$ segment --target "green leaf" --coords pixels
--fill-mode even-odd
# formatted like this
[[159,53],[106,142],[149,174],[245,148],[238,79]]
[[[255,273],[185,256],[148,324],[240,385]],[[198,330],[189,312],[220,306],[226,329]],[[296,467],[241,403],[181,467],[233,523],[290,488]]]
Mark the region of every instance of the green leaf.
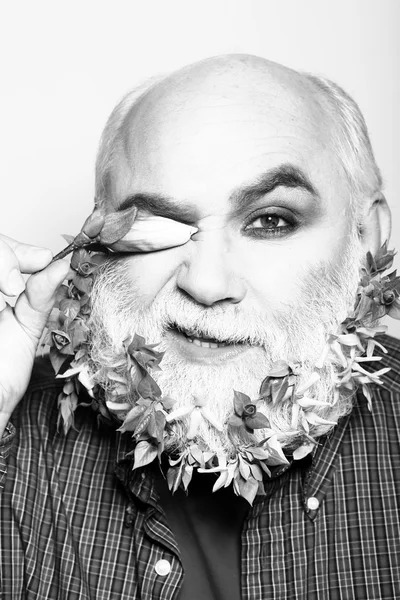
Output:
[[268,373],[268,377],[274,378],[278,378],[285,377],[291,373],[291,370],[289,366],[286,362],[282,360],[278,360],[272,364],[271,368]]
[[215,482],[213,486],[212,491],[215,492],[219,489],[225,486],[229,476],[229,474],[228,470],[226,470],[221,472],[219,476]]
[[183,471],[185,464],[182,460],[179,466],[170,467],[167,472],[167,480],[168,486],[172,493],[175,493],[179,486],[182,480]]
[[272,399],[274,403],[279,403],[284,397],[288,389],[289,384],[287,376],[280,378],[271,380],[271,391]]
[[70,298],[66,298],[60,301],[59,307],[60,311],[68,318],[72,321],[76,318],[80,310],[80,304],[78,300]]
[[239,456],[239,471],[242,477],[246,480],[250,477],[251,473],[250,466],[240,454]]
[[50,350],[49,354],[51,363],[55,373],[57,375],[68,357],[64,355],[62,355],[55,347],[51,347]]
[[235,414],[234,414],[230,416],[227,423],[233,427],[240,427],[244,425],[242,418]]
[[74,423],[74,412],[77,406],[78,402],[78,398],[77,393],[73,392],[67,395],[62,392],[58,395],[59,419],[59,425],[62,421],[65,434],[67,434],[70,428]]
[[151,376],[147,373],[141,380],[137,386],[137,391],[143,398],[147,398],[151,399],[156,398],[160,398],[162,394],[161,390],[157,384]]
[[66,298],[70,298],[69,287],[65,285],[61,285],[56,292],[56,295],[55,306],[59,307],[60,302],[64,299]]
[[157,456],[157,447],[154,445],[146,441],[140,441],[136,446],[134,452],[134,463],[133,470],[151,463]]
[[267,443],[267,448],[270,452],[270,456],[267,461],[269,466],[275,466],[290,463],[284,454],[280,443],[275,435],[270,438]]
[[303,444],[293,452],[293,459],[296,460],[300,460],[302,459],[309,454],[310,454],[315,446],[312,444]]
[[191,465],[185,464],[182,475],[182,484],[185,490],[187,490],[193,475],[193,466]]
[[200,466],[200,467],[204,468],[205,465],[204,460],[203,453],[200,449],[196,444],[192,444],[190,447],[190,452],[192,456],[195,460]]
[[176,402],[174,399],[169,396],[164,396],[163,398],[162,396],[161,402],[165,410],[171,410],[174,405]]
[[388,313],[389,316],[395,319],[400,319],[400,300],[398,299],[393,302],[393,303],[390,307]]
[[247,404],[251,403],[251,400],[247,395],[240,392],[234,390],[234,408],[235,412],[238,416],[242,416],[244,407]]
[[264,460],[269,458],[270,454],[268,451],[260,447],[253,447],[247,450],[255,459]]
[[152,410],[151,408],[147,408],[142,415],[137,423],[133,433],[133,435],[137,438],[144,432],[146,431],[152,417]]
[[119,430],[123,432],[126,431],[132,431],[135,429],[138,420],[145,410],[145,408],[138,406],[134,406],[127,414]]
[[77,289],[81,292],[88,294],[90,294],[92,290],[93,282],[91,277],[83,277],[75,272],[73,279],[72,278],[73,283]]
[[270,477],[271,477],[271,472],[267,465],[262,461],[261,461],[258,463],[262,470]]
[[112,212],[106,215],[105,218],[104,224],[99,235],[99,241],[105,245],[110,245],[120,240],[128,233],[132,226],[138,209],[133,205],[131,208],[116,212]]
[[251,474],[255,480],[260,482],[261,481],[263,480],[263,477],[261,468],[256,464],[251,464],[250,466]]
[[73,243],[74,239],[75,239],[74,236],[67,234],[62,234],[61,237],[69,244]]
[[256,429],[269,428],[270,424],[268,418],[263,414],[259,412],[257,412],[255,416],[256,417],[247,417],[245,421],[247,427],[248,427],[253,430]]
[[257,481],[251,477],[247,481],[239,477],[234,480],[234,484],[235,490],[238,494],[247,500],[250,505],[252,505],[255,498],[257,494],[259,486]]
[[87,218],[84,223],[81,229],[81,232],[85,233],[89,238],[93,239],[97,237],[103,229],[105,222],[105,217],[101,208],[95,207],[93,211]]
[[270,398],[271,394],[271,380],[269,376],[267,376],[262,382],[260,387],[260,391],[259,393],[261,398],[268,399]]

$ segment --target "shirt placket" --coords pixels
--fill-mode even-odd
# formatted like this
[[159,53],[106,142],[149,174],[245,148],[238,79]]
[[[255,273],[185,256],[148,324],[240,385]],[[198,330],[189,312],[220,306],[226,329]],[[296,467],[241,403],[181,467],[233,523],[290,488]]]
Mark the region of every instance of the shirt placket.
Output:
[[164,511],[159,505],[158,496],[155,490],[153,472],[147,468],[132,471],[132,460],[126,460],[126,441],[119,441],[117,456],[116,474],[123,484],[130,500],[127,507],[126,524],[132,526],[135,538],[136,552],[136,571],[142,600],[173,600],[177,598],[183,579],[183,569],[179,550],[173,534],[167,523]]

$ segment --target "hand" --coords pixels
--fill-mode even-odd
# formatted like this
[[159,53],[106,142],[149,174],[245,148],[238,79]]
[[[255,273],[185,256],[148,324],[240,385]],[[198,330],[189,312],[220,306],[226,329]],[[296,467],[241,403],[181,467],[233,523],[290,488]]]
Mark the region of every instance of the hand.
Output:
[[[20,243],[6,236],[0,234],[0,292],[8,296],[18,296],[15,307],[11,308],[0,293],[0,432],[1,436],[15,407],[22,397],[28,385],[37,348],[49,314],[54,304],[56,290],[66,277],[69,270],[69,263],[65,261],[58,261],[51,264],[52,254],[50,250]],[[32,274],[25,284],[21,274]]]

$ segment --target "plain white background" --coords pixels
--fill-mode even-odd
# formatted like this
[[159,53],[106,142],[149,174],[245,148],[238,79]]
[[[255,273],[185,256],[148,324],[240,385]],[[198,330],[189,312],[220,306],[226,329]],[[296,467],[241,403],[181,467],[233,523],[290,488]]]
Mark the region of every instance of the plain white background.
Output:
[[[385,179],[385,191],[394,214],[394,230],[391,245],[400,249],[399,160],[400,121],[399,117],[400,95],[399,73],[400,47],[398,32],[400,10],[398,0],[276,0],[130,1],[114,0],[105,2],[86,0],[64,2],[16,1],[7,3],[3,0],[0,7],[0,99],[1,231],[13,237],[59,251],[64,245],[60,233],[76,234],[92,209],[93,193],[93,168],[98,140],[107,116],[121,96],[142,79],[215,54],[238,52],[256,54],[295,68],[327,76],[342,85],[358,102],[367,120],[375,153]],[[388,331],[400,338],[400,322],[390,322]]]

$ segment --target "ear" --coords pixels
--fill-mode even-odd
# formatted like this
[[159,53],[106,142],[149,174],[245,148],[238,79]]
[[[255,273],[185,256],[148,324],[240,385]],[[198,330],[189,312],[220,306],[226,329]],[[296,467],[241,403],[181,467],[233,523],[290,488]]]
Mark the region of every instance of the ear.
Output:
[[391,212],[386,200],[382,193],[378,191],[369,201],[369,207],[364,217],[360,230],[361,238],[365,252],[370,251],[374,256],[385,241],[389,241],[391,230]]

